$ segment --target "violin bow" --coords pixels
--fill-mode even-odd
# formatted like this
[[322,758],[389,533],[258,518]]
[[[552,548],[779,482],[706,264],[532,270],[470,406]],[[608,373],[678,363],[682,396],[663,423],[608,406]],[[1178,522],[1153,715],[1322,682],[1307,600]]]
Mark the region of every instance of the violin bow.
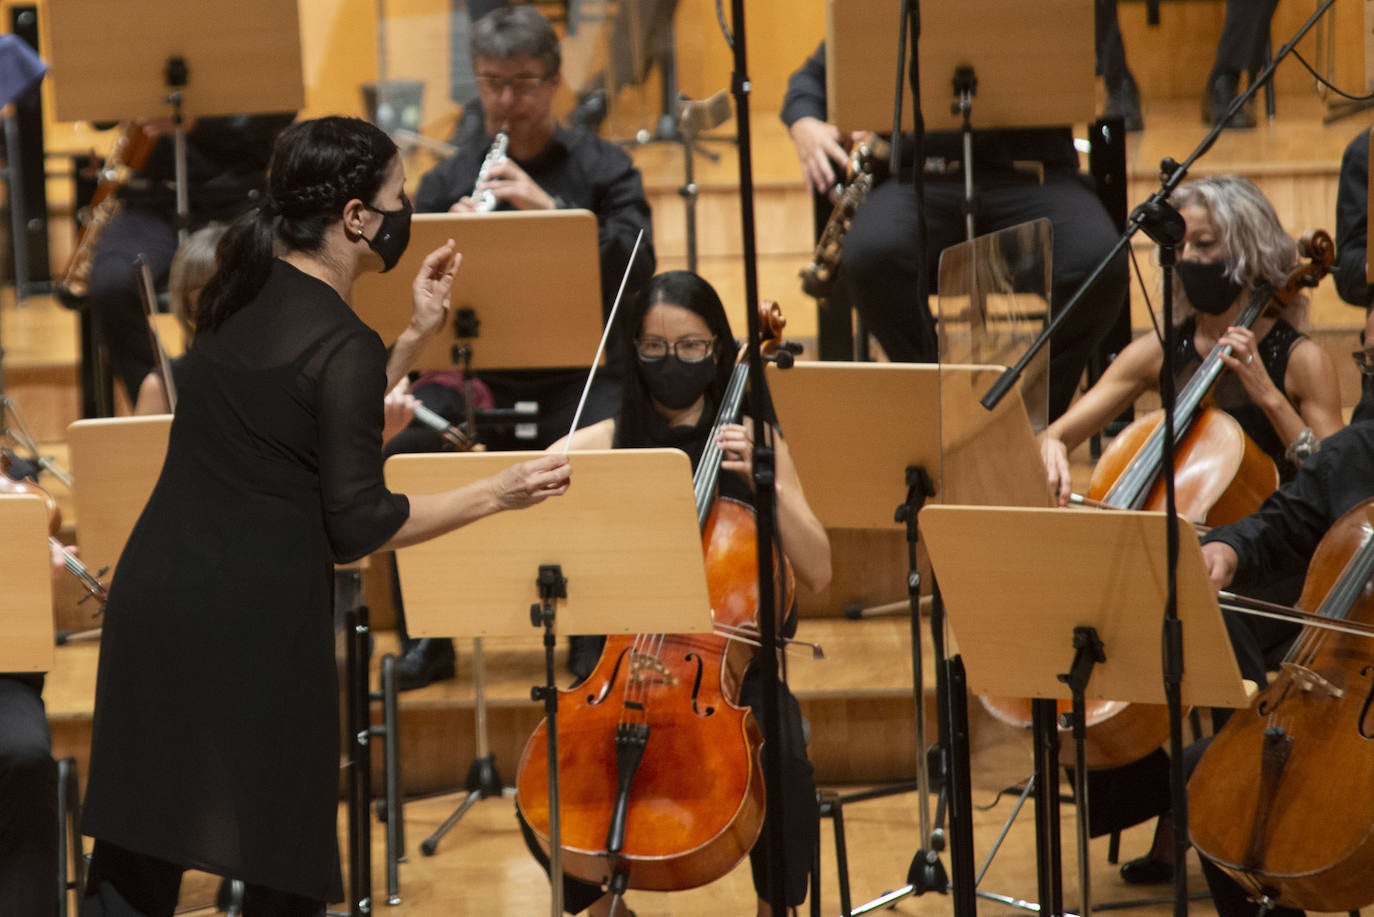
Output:
[[145,258],[140,254],[134,258],[134,266],[140,298],[142,303],[153,350],[157,360],[158,370],[162,378],[169,409],[175,411],[177,396],[167,353],[161,342],[154,317],[156,310],[156,294],[151,272]]
[[572,434],[576,431],[593,381],[615,319],[645,231],[641,228],[638,234],[611,310],[606,322],[600,342],[577,406],[563,451],[564,456],[569,455]]

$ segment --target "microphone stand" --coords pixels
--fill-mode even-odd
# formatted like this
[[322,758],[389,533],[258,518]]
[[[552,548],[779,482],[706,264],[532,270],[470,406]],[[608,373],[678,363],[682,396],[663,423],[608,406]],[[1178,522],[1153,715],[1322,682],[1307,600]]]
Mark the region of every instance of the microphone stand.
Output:
[[789,867],[783,852],[784,841],[781,736],[777,627],[779,617],[776,606],[773,550],[776,524],[775,457],[762,393],[764,362],[759,348],[760,332],[751,136],[744,0],[731,0],[733,67],[730,90],[734,96],[737,123],[742,237],[750,374],[754,381],[750,409],[755,431],[752,463],[757,529],[759,648],[754,665],[758,667],[764,715],[763,731],[765,744],[764,777],[766,792],[766,841],[768,885],[766,898],[774,915],[787,914],[785,872]]
[[1174,486],[1174,325],[1172,315],[1172,272],[1176,246],[1184,239],[1184,221],[1167,200],[1186,176],[1190,166],[1209,151],[1231,118],[1264,86],[1271,82],[1276,68],[1323,15],[1333,6],[1335,0],[1325,0],[1231,105],[1182,164],[1168,157],[1161,164],[1161,187],[1131,213],[1125,232],[1013,367],[1006,370],[979,402],[989,410],[995,407],[1029,363],[1139,229],[1160,246],[1160,260],[1163,271],[1163,359],[1160,382],[1164,429],[1162,468],[1166,491],[1166,599],[1163,624],[1163,678],[1170,719],[1170,789],[1173,823],[1174,915],[1184,917],[1188,914],[1186,856],[1188,848],[1186,783],[1184,778],[1181,695],[1183,656],[1182,624],[1178,617],[1176,593],[1178,534]]

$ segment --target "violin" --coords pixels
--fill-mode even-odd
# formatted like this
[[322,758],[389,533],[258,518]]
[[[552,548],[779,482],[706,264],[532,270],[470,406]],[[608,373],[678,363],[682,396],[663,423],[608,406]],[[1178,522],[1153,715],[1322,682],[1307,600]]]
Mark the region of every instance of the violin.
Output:
[[[1218,343],[1176,397],[1174,474],[1177,512],[1195,523],[1214,526],[1233,522],[1253,512],[1279,486],[1278,468],[1229,414],[1209,404],[1209,392],[1226,367],[1221,354],[1230,354],[1230,346]],[[1138,419],[1112,441],[1093,470],[1086,503],[1104,509],[1164,510],[1165,490],[1162,472],[1164,431],[1162,409]],[[1168,707],[1090,699],[1086,711],[1086,746],[1088,767],[1120,766],[1138,760],[1169,740]],[[1261,284],[1233,324],[1248,329],[1271,310],[1291,304],[1303,289],[1317,285],[1335,260],[1335,243],[1323,229],[1305,232],[1298,246],[1303,259],[1279,288]],[[984,706],[995,718],[1027,729],[1031,724],[1029,699],[983,698]],[[1070,729],[1060,728],[1061,753],[1067,761],[1073,753]],[[1068,712],[1067,701],[1059,712]]]
[[108,599],[106,587],[99,578],[107,571],[101,570],[99,575],[94,574],[55,537],[61,528],[61,513],[55,498],[46,490],[35,483],[12,478],[9,472],[12,465],[12,458],[8,450],[0,449],[0,493],[16,495],[32,495],[40,497],[43,501],[49,517],[49,542],[64,556],[64,569],[81,583],[85,593],[80,602],[94,597],[102,610]]
[[[752,507],[716,494],[722,456],[715,439],[720,428],[738,418],[750,370],[742,360],[736,364],[694,478],[714,632],[706,634],[610,635],[595,669],[583,684],[560,694],[559,709],[559,782],[562,813],[562,861],[567,874],[617,889],[679,890],[705,885],[729,872],[748,854],[761,829],[765,806],[760,730],[749,709],[738,704],[740,684],[754,653],[758,628],[757,538]],[[550,844],[546,724],[540,723],[523,751],[517,777],[517,798],[522,815],[547,852]],[[775,304],[760,305],[773,349],[784,322]],[[794,585],[790,566],[777,564],[782,607],[791,607]]]
[[[1296,640],[1274,681],[1255,696],[1247,710],[1233,714],[1203,755],[1188,785],[1189,828],[1194,846],[1256,897],[1280,905],[1324,911],[1354,911],[1374,901],[1374,761],[1369,740],[1374,739],[1374,646],[1369,637],[1307,625]],[[1311,560],[1298,606],[1330,622],[1374,623],[1374,598],[1368,589],[1374,576],[1374,501],[1368,501],[1347,512],[1322,539]]]

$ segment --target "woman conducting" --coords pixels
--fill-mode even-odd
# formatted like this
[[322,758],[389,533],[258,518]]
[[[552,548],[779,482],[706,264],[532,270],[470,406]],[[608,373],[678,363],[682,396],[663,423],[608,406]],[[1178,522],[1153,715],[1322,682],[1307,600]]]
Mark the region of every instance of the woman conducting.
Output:
[[414,282],[412,321],[389,351],[348,305],[356,275],[395,266],[408,242],[410,211],[398,149],[382,131],[359,119],[325,118],[296,124],[280,135],[260,205],[233,224],[217,248],[216,269],[200,296],[195,338],[178,375],[180,394],[162,474],[124,550],[110,592],[102,638],[84,832],[96,838],[83,911],[86,916],[173,914],[183,869],[196,868],[245,882],[248,917],[324,914],[325,902],[342,898],[337,842],[338,718],[331,603],[332,564],[431,538],[505,509],[523,508],[566,490],[568,462],[554,455],[527,462],[461,489],[426,495],[391,494],[382,483],[383,394],[402,377],[421,346],[444,322],[458,256],[451,241],[428,255]]

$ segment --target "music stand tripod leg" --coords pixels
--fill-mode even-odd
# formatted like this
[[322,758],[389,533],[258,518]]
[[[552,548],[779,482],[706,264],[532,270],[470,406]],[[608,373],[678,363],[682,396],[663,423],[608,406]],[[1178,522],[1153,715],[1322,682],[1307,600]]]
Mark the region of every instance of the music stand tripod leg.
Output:
[[473,805],[483,799],[502,796],[504,789],[504,783],[496,767],[494,754],[489,751],[485,686],[485,670],[482,638],[473,638],[473,666],[475,686],[475,716],[477,756],[469,767],[465,783],[467,792],[457,809],[448,816],[435,832],[421,842],[420,849],[425,856],[432,856],[437,850],[438,843],[458,822]]
[[1094,665],[1106,661],[1104,646],[1094,627],[1076,626],[1073,635],[1074,657],[1069,673],[1057,675],[1059,680],[1069,686],[1072,696],[1072,724],[1075,747],[1075,797],[1077,808],[1077,842],[1081,897],[1080,914],[1084,917],[1091,917],[1091,893],[1088,854],[1089,829],[1085,742],[1086,732],[1086,708],[1085,691]]
[[561,565],[540,565],[537,578],[540,602],[530,606],[530,619],[533,626],[542,628],[545,657],[545,683],[531,689],[531,699],[544,702],[546,720],[549,809],[549,873],[551,888],[551,917],[562,917],[564,897],[561,846],[561,820],[559,794],[557,726],[558,692],[556,684],[554,659],[557,639],[554,627],[557,599],[567,597],[566,578],[561,574]]

